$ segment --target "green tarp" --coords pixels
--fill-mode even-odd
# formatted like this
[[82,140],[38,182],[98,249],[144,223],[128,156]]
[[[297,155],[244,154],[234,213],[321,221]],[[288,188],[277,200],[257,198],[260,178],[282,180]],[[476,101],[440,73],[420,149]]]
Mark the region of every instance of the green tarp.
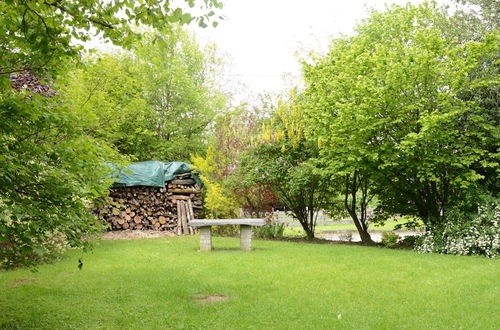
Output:
[[[172,162],[166,163],[159,161],[143,161],[134,163],[122,169],[115,168],[114,178],[115,182],[112,187],[135,186],[151,186],[164,187],[166,181],[170,181],[173,180],[175,175],[192,172],[192,170],[187,163],[181,162]],[[192,173],[192,176],[198,185],[203,186],[201,181],[196,173]]]

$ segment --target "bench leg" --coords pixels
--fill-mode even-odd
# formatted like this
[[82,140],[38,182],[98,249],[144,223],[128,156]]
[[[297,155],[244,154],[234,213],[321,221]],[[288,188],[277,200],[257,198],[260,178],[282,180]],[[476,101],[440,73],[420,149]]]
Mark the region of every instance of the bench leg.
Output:
[[212,251],[212,247],[211,226],[203,226],[205,227],[200,227],[200,251]]
[[247,225],[240,225],[240,249],[246,251],[251,251],[252,247],[252,235],[253,233],[251,229],[251,226]]

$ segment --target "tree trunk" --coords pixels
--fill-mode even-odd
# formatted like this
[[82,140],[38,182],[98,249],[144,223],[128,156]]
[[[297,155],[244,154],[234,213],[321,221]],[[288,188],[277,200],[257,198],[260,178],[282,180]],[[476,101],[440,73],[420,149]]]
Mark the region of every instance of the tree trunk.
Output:
[[314,231],[314,230],[309,227],[311,226],[306,225],[305,227],[303,224],[303,228],[306,233],[307,238],[310,239],[314,239],[315,236]]
[[[360,220],[357,214],[357,200],[356,195],[358,191],[362,185],[362,180],[361,176],[358,171],[354,171],[353,175],[346,175],[345,189],[344,194],[344,205],[346,209],[351,217],[358,231],[361,240],[363,244],[371,245],[375,244],[370,235],[368,231],[368,227],[365,219],[367,203],[364,202],[367,200],[366,194],[367,196],[368,190],[366,189],[361,189],[363,195],[362,200],[360,207],[361,208],[360,212],[363,221]],[[351,195],[351,200],[349,203],[349,195]]]
[[371,238],[370,234],[369,234],[367,226],[364,226],[360,221],[356,213],[357,212],[351,212],[349,209],[349,213],[357,229],[360,236],[360,238],[363,244],[372,245],[376,243],[371,239]]
[[368,245],[374,245],[375,243],[371,238],[371,237],[367,230],[358,230],[362,243]]

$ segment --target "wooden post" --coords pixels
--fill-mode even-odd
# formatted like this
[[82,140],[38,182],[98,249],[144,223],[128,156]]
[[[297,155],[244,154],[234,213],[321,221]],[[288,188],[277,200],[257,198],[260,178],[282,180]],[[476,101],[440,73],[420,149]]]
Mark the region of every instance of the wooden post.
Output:
[[194,219],[194,213],[192,204],[191,200],[189,200],[187,201],[188,219],[188,224],[189,232],[192,236],[194,233],[194,229],[193,227],[189,225],[189,221]]
[[181,218],[182,228],[183,234],[189,234],[189,231],[187,223],[187,205],[186,201],[179,201],[181,206]]
[[180,206],[180,202],[178,199],[176,203],[177,207],[177,226],[176,231],[177,235],[181,235],[182,233],[181,216]]

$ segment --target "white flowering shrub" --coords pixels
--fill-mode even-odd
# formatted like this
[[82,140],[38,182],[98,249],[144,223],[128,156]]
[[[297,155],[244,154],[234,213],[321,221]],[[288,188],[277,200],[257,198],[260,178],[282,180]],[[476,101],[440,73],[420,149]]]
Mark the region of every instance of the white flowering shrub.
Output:
[[419,244],[417,245],[416,250],[423,253],[439,253],[461,255],[483,255],[490,258],[494,258],[500,255],[500,204],[495,204],[481,205],[478,209],[478,215],[470,221],[463,222],[449,221],[441,232],[428,231],[421,239]]
[[419,252],[424,253],[429,253],[438,252],[437,243],[432,232],[431,231],[427,231],[424,235],[421,236],[420,242],[416,245],[415,249]]

